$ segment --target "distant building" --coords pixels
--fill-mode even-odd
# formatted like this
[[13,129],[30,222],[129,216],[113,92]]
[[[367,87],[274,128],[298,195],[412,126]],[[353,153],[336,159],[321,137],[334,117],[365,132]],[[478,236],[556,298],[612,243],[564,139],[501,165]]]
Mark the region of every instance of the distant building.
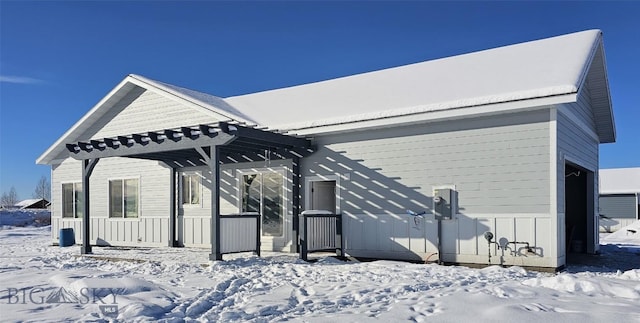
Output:
[[634,222],[640,219],[640,167],[635,168],[600,169],[599,192],[600,231],[609,232],[613,232]]
[[19,209],[45,209],[49,207],[51,203],[48,200],[44,199],[26,199],[15,204],[14,208]]

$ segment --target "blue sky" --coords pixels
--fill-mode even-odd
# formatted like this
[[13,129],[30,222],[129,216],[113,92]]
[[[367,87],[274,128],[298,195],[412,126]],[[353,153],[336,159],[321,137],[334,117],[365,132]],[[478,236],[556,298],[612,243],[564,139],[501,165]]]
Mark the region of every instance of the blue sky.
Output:
[[311,82],[412,63],[594,28],[603,30],[608,71],[618,137],[617,143],[601,145],[600,167],[604,168],[640,166],[639,92],[640,55],[640,3],[636,2],[254,2],[168,2],[138,1],[79,2],[73,1],[21,2],[0,0],[0,192],[6,192],[14,185],[20,198],[30,198],[39,178],[51,174],[48,166],[35,165],[35,159],[126,76],[131,73],[224,97]]

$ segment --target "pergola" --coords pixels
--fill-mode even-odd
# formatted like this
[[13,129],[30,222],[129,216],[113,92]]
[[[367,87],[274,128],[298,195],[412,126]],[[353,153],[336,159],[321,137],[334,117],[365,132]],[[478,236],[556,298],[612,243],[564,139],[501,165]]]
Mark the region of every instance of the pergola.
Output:
[[236,163],[272,159],[293,159],[292,173],[293,213],[295,236],[298,237],[297,226],[298,216],[300,212],[300,158],[310,155],[314,150],[310,139],[244,125],[225,122],[219,122],[212,124],[207,124],[118,136],[98,140],[80,141],[66,144],[70,157],[82,161],[82,181],[84,205],[81,254],[92,253],[90,242],[90,197],[89,180],[95,166],[101,158],[122,157],[155,160],[163,163],[171,169],[171,203],[169,227],[170,236],[169,245],[174,247],[176,239],[175,227],[176,201],[176,177],[178,168],[193,166],[208,166],[212,173],[211,224],[211,252],[209,258],[213,260],[222,260],[222,254],[220,250],[220,207],[219,203],[220,193],[219,169],[221,163]]

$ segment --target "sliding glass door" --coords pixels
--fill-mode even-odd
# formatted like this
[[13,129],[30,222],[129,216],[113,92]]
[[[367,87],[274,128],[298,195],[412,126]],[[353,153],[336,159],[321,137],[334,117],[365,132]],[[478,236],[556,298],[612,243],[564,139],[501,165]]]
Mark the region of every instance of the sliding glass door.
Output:
[[241,196],[241,204],[240,208],[241,212],[259,212],[262,216],[262,235],[265,237],[280,237],[284,235],[285,203],[284,181],[285,177],[283,171],[270,171],[258,171],[249,173],[243,172],[241,176],[240,184]]

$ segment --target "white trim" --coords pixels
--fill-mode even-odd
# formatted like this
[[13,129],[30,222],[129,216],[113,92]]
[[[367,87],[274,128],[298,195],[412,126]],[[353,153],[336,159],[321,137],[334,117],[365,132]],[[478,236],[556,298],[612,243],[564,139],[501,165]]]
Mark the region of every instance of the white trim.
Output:
[[[557,114],[557,106],[553,105],[549,110],[549,179],[550,183],[549,190],[549,208],[550,214],[556,218],[550,221],[550,230],[555,233],[555,241],[550,242],[550,249],[548,253],[549,257],[554,258],[558,258],[563,252],[559,250],[561,239],[564,239],[565,232],[559,232],[560,224],[560,219],[558,207],[558,187],[560,179],[558,177],[558,164],[561,160],[564,169],[564,156],[558,153],[558,147]],[[532,237],[537,241],[536,230],[535,226],[531,229],[533,233]],[[553,239],[554,235],[550,233],[549,238]],[[564,188],[564,176],[561,180]],[[560,262],[566,262],[563,258]],[[564,209],[561,213],[564,214]]]
[[69,129],[52,145],[36,160],[36,164],[45,164],[52,161],[46,159],[46,157],[62,144],[68,141],[67,138],[79,129],[81,125],[88,121],[102,106],[125,86],[129,82],[128,77],[126,77],[104,97],[88,112]]
[[[185,209],[192,209],[203,208],[203,187],[204,189],[203,182],[204,176],[202,171],[180,171],[178,178],[178,199],[179,207]],[[198,175],[199,197],[199,203],[195,204],[189,203],[184,203],[183,196],[183,180],[185,176],[192,176],[194,175]]]
[[563,155],[558,153],[557,119],[557,106],[552,106],[549,110],[549,154],[550,158],[549,160],[550,172],[549,177],[550,181],[549,200],[551,214],[558,214],[558,164],[561,160],[564,166]]
[[340,181],[343,176],[339,174],[334,174],[332,175],[323,175],[305,176],[305,210],[310,207],[311,203],[311,182],[320,181],[336,181],[335,200],[335,206],[336,214],[341,214],[341,189],[342,187]]
[[[141,202],[142,198],[141,193],[142,183],[141,176],[139,175],[137,176],[128,176],[107,178],[107,215],[107,219],[111,220],[122,221],[141,221],[142,215],[142,204]],[[135,218],[131,217],[125,217],[125,212],[126,214],[124,203],[125,197],[124,193],[124,189],[125,181],[135,179],[138,181],[137,194],[137,215]],[[112,217],[111,206],[111,194],[110,185],[112,181],[118,181],[122,181],[123,188],[122,205],[123,208],[122,211],[123,212],[122,217]]]
[[[61,214],[60,218],[65,219],[77,219],[82,220],[82,217],[76,217],[75,215],[77,210],[77,206],[74,198],[73,208],[73,212],[74,216],[72,217],[65,217],[65,212],[64,190],[63,186],[66,184],[73,184],[73,193],[75,197],[76,187],[77,183],[81,188],[82,186],[82,181],[80,180],[75,181],[73,180],[65,180],[67,181],[62,181],[59,183],[61,188]],[[52,189],[53,192],[53,185],[51,185]],[[83,212],[84,214],[84,209]]]
[[444,110],[424,112],[415,114],[396,116],[385,118],[358,121],[349,123],[325,125],[314,128],[292,129],[286,129],[293,133],[300,135],[329,134],[371,128],[389,127],[401,124],[413,124],[418,123],[451,120],[472,117],[487,116],[510,112],[534,111],[537,110],[546,109],[551,105],[576,102],[577,98],[576,92],[567,94],[548,97],[506,102],[477,106],[464,107]]

